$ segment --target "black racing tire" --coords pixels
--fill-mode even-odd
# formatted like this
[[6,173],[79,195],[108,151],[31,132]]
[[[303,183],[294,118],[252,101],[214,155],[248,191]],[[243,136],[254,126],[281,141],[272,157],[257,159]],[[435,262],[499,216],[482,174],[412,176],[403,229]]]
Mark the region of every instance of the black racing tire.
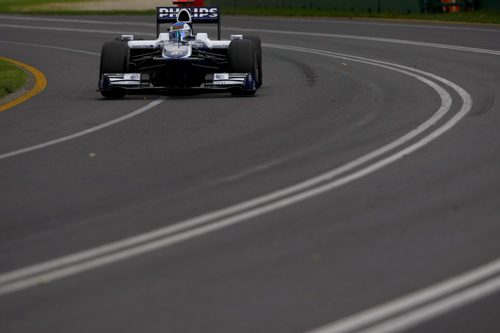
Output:
[[256,58],[258,70],[257,71],[257,88],[261,87],[263,83],[263,75],[262,54],[262,45],[260,37],[256,35],[244,35],[243,39],[246,40],[250,40],[253,42],[256,53]]
[[[255,48],[251,40],[235,40],[230,43],[228,50],[229,60],[229,69],[230,73],[251,73],[255,78],[257,73],[257,65]],[[249,92],[242,91],[238,92],[233,92],[232,95],[254,95],[256,92]]]
[[[129,69],[129,60],[130,50],[126,42],[116,41],[106,42],[103,46],[101,52],[100,67],[99,80],[101,80],[104,73],[127,73]],[[123,89],[115,89],[107,91],[101,91],[102,96],[109,98],[121,98],[126,95],[126,91]]]

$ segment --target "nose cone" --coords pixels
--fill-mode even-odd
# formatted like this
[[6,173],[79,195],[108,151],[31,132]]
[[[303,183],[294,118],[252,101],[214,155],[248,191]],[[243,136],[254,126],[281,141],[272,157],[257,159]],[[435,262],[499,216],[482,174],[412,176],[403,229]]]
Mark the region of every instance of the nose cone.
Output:
[[175,42],[170,42],[165,45],[163,51],[163,58],[170,59],[182,59],[190,57],[192,53],[192,50],[190,45],[183,44]]

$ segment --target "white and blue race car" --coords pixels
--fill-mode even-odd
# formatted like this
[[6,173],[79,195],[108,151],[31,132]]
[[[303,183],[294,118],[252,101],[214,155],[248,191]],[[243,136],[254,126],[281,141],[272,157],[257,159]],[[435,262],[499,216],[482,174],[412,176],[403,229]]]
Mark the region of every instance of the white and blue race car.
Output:
[[[220,12],[218,7],[191,7],[187,8],[171,7],[157,7],[157,40],[136,40],[133,35],[123,35],[110,42],[106,42],[102,48],[98,89],[105,98],[121,98],[128,94],[149,94],[154,93],[167,95],[208,93],[215,92],[229,92],[235,95],[252,96],[262,84],[262,56],[261,41],[258,36],[231,35],[230,40],[221,40]],[[216,23],[218,27],[218,40],[211,40],[206,33],[193,33],[193,23]],[[161,24],[172,24],[167,32],[161,33]]]

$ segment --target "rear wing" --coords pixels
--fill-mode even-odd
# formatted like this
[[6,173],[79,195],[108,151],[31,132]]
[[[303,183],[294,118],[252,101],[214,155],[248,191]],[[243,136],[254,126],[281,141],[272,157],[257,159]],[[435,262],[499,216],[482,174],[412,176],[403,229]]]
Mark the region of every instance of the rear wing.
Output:
[[219,7],[189,7],[185,8],[173,7],[157,7],[156,13],[156,17],[157,37],[160,32],[160,24],[172,24],[177,22],[177,15],[181,9],[190,11],[192,19],[192,23],[211,24],[218,24],[218,39],[221,40],[221,26],[220,11]]

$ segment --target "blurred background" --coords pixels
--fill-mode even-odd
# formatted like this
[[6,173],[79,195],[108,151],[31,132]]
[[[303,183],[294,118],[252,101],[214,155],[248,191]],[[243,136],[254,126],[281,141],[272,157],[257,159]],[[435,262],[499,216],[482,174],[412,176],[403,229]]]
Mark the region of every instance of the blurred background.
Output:
[[[195,0],[196,5],[200,6],[204,5],[219,6],[236,14],[235,10],[255,9],[276,10],[284,10],[288,9],[299,10],[309,15],[314,11],[325,11],[322,16],[336,16],[334,12],[341,13],[349,12],[354,13],[389,13],[412,14],[461,13],[477,11],[500,11],[500,0],[494,0]],[[173,0],[0,0],[0,12],[53,11],[57,10],[104,11],[145,11],[152,10],[157,6],[171,5]]]
[[500,10],[500,0],[313,0],[214,0],[207,0],[208,4],[231,8],[246,7],[263,7],[292,8],[315,9],[325,9],[347,11],[379,12],[390,11],[405,13],[431,12],[435,13],[440,12],[454,12],[478,10]]

